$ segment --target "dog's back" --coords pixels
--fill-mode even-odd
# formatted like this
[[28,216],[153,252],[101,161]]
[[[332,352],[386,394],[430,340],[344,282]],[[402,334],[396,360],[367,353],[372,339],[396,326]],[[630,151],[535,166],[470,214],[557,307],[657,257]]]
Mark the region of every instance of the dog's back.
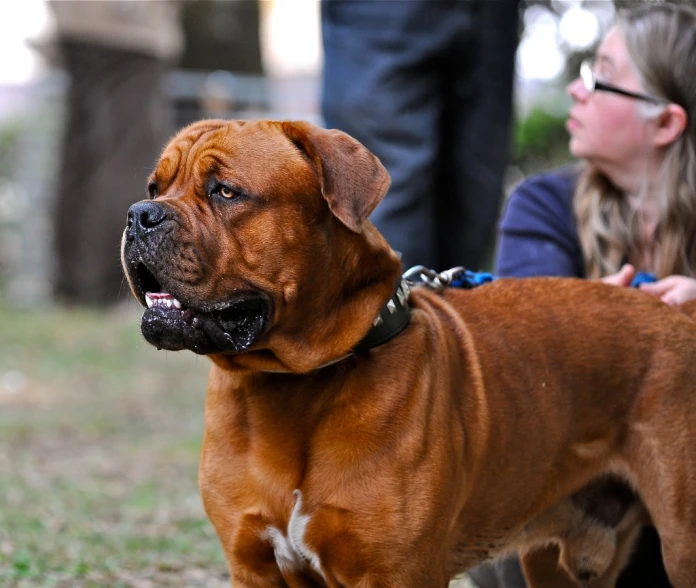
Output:
[[[637,489],[661,535],[672,539],[664,554],[673,582],[686,586],[696,585],[693,567],[683,563],[692,554],[677,537],[680,533],[696,541],[696,514],[690,505],[696,479],[696,425],[694,421],[696,374],[696,330],[691,318],[696,316],[696,302],[683,305],[677,311],[645,293],[590,282],[551,279],[503,280],[472,291],[447,291],[446,298],[459,310],[481,361],[482,386],[488,406],[486,423],[475,423],[490,439],[477,471],[482,495],[470,498],[474,510],[487,504],[487,517],[497,527],[506,528],[505,511],[538,507],[539,503],[557,504],[561,495],[575,490],[602,472],[613,472]],[[519,480],[519,484],[499,485],[501,467],[508,469],[505,478]]]

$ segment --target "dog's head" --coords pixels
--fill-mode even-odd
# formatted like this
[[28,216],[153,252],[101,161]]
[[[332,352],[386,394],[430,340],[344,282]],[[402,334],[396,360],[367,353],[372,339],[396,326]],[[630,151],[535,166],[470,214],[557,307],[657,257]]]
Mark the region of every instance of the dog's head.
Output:
[[307,123],[274,122],[200,121],[180,131],[166,147],[148,183],[149,198],[131,206],[122,241],[122,263],[134,296],[147,307],[142,320],[142,333],[156,347],[173,350],[188,349],[201,354],[225,354],[257,351],[257,356],[273,357],[291,371],[304,371],[360,339],[383,303],[389,298],[400,271],[398,259],[367,219],[388,188],[390,178],[382,165],[364,146],[342,132],[325,130]]

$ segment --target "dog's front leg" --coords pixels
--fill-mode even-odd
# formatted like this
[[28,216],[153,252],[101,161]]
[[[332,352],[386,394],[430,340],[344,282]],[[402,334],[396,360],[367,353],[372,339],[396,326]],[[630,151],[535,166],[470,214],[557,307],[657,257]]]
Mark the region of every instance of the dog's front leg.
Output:
[[408,587],[447,588],[449,585],[449,579],[438,573],[435,577],[432,573],[425,573],[420,572],[416,575],[410,576],[399,575],[398,579],[393,576],[365,577],[356,583],[350,586],[353,588],[401,588]]
[[228,564],[231,576],[231,583],[234,588],[287,588],[288,584],[285,580],[277,562],[273,544],[268,536],[267,523],[258,515],[247,514],[243,516],[235,525],[227,524],[224,518],[217,518],[212,519],[222,545]]

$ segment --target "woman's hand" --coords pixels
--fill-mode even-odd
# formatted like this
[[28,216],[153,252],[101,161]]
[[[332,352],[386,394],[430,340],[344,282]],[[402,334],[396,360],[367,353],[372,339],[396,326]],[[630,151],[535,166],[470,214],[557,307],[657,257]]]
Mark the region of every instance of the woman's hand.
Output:
[[625,264],[617,273],[601,278],[601,281],[608,284],[624,287],[630,286],[636,274],[636,268],[630,264]]
[[672,275],[653,283],[644,283],[639,286],[640,290],[658,297],[664,302],[669,305],[677,305],[696,298],[696,279],[679,275]]

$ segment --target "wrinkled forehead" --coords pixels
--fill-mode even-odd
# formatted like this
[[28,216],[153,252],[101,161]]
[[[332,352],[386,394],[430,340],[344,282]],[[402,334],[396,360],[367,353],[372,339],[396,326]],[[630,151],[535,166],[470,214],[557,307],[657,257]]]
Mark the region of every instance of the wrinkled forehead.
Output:
[[277,185],[279,180],[295,177],[310,181],[312,173],[305,159],[281,130],[279,125],[271,121],[202,121],[185,128],[176,135],[165,148],[155,170],[157,183],[168,186],[175,183],[205,180],[204,176],[217,175],[238,183],[260,194]]

